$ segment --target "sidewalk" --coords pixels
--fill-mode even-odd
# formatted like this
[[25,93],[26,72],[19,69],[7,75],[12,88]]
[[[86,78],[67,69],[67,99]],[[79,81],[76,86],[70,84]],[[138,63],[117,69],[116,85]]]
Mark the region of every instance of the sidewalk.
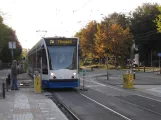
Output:
[[0,99],[0,120],[67,120],[66,116],[62,113],[52,100],[41,94],[36,94],[33,92],[33,88],[21,88],[21,89],[17,91],[13,91],[7,92],[6,97],[5,99]]

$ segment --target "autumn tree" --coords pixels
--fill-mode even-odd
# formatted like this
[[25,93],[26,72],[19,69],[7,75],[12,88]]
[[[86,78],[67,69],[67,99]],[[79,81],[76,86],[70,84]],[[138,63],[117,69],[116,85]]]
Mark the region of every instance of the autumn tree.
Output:
[[74,35],[80,38],[80,44],[82,51],[82,56],[87,57],[91,59],[95,58],[96,56],[95,43],[94,41],[95,35],[94,35],[97,31],[97,25],[96,21],[93,21],[89,22],[85,28],[81,29],[81,31],[75,34],[77,35]]
[[[108,59],[108,57],[113,56],[114,56],[119,59],[124,59],[129,57],[130,55],[130,49],[132,45],[132,34],[130,32],[129,28],[124,29],[118,24],[112,24],[112,25],[107,27],[107,26],[103,24],[99,24],[97,28],[98,30],[96,34],[95,33],[96,38],[95,39],[96,49],[98,53],[106,58],[106,62]],[[123,60],[122,61],[123,63]]]

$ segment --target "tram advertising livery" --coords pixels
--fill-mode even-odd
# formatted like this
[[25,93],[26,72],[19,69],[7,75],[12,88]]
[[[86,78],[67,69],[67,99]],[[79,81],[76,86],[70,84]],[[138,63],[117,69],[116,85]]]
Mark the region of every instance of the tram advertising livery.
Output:
[[[29,74],[33,76],[34,75],[34,71],[42,71],[42,87],[45,88],[69,88],[78,87],[79,85],[78,66],[78,51],[79,39],[77,38],[67,38],[57,37],[55,38],[43,38],[30,50],[28,54],[29,64],[28,70]],[[42,63],[41,61],[42,59]]]

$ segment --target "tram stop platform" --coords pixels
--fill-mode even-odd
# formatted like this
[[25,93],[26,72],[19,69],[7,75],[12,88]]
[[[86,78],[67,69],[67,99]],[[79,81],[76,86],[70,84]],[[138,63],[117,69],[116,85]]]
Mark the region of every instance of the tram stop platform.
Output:
[[67,118],[61,111],[53,101],[44,95],[42,94],[35,94],[34,92],[34,88],[32,87],[20,87],[19,85],[20,90],[15,90],[7,92],[6,91],[6,96],[4,99],[0,99],[0,120],[68,120]]

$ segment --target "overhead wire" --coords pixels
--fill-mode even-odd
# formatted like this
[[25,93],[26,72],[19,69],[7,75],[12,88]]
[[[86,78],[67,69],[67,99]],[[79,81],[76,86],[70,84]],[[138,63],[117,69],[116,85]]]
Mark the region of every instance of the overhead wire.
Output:
[[88,0],[88,1],[84,3],[81,7],[75,10],[73,10],[73,13],[75,13],[86,6],[87,5],[93,0]]

